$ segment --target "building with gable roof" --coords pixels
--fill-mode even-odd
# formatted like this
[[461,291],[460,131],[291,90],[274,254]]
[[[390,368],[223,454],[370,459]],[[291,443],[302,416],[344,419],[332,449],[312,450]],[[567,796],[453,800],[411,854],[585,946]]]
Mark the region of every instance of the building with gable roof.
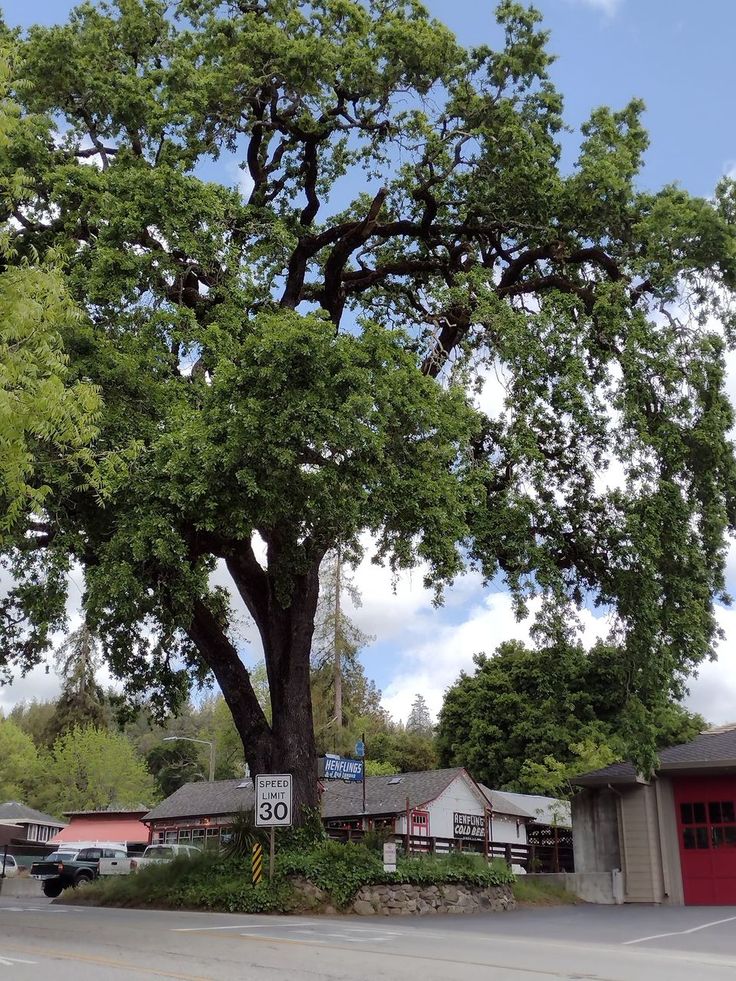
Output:
[[575,867],[578,874],[603,875],[620,872],[624,902],[700,905],[736,905],[736,724],[709,729],[690,742],[661,750],[656,771],[648,779],[628,763],[618,763],[576,777],[574,782],[580,789],[573,801]]
[[[322,799],[322,815],[328,831],[365,831],[387,828],[397,835],[409,834],[421,837],[481,842],[485,839],[484,821],[488,820],[492,842],[526,845],[526,825],[534,819],[526,810],[502,798],[493,801],[464,768],[448,769],[366,777],[366,806],[363,812],[363,791],[361,782],[324,781]],[[236,812],[254,809],[254,791],[252,780],[187,783],[142,818],[151,829],[153,841],[202,843],[226,834]]]
[[8,844],[12,840],[27,843],[46,843],[66,826],[65,822],[54,817],[15,801],[11,801],[0,804],[0,825],[10,830],[3,844]]

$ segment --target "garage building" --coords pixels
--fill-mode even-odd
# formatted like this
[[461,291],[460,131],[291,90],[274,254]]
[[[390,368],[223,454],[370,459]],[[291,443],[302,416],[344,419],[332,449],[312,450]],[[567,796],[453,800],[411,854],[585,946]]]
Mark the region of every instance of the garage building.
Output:
[[736,724],[710,729],[689,743],[665,749],[659,755],[659,766],[651,779],[645,779],[631,764],[619,763],[580,776],[574,781],[581,789],[573,800],[574,852],[576,872],[587,875],[621,872],[624,902],[637,903],[663,903],[677,905],[736,905]]

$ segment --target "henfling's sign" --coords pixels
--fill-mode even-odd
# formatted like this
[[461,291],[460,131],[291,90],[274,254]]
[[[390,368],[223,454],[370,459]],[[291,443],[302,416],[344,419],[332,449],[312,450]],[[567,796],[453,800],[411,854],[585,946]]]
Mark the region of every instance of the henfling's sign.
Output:
[[483,815],[454,812],[454,836],[456,839],[475,840],[484,840],[485,836],[484,819]]
[[363,778],[363,760],[355,760],[334,755],[328,754],[325,756],[324,779],[341,780],[355,782],[360,782]]

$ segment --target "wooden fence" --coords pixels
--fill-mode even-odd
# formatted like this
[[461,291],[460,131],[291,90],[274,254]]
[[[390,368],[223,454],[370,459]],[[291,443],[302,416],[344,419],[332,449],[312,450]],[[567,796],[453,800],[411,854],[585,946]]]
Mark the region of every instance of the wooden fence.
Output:
[[[501,858],[509,865],[523,868],[525,872],[574,872],[573,854],[571,845],[558,843],[546,845],[511,843],[478,840],[470,841],[432,836],[398,834],[387,836],[386,840],[394,840],[399,846],[399,853],[413,855],[445,855],[451,852],[466,852],[484,855],[488,861]],[[327,833],[331,839],[345,842],[362,840],[366,832],[356,829],[342,829],[330,828]]]

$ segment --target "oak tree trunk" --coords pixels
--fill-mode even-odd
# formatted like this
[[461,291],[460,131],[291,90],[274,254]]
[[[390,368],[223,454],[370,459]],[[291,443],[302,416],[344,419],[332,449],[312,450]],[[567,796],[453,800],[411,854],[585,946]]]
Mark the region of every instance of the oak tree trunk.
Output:
[[319,807],[316,750],[312,717],[310,656],[319,589],[319,562],[316,558],[307,573],[296,578],[288,605],[283,605],[275,587],[272,575],[259,566],[249,545],[226,556],[226,563],[236,585],[255,621],[261,637],[269,683],[272,718],[270,725],[252,688],[249,674],[237,651],[214,616],[203,603],[197,603],[189,634],[214,674],[232,714],[234,722],[243,743],[245,758],[253,775],[261,773],[290,773],[293,778],[294,823],[301,823],[308,816],[305,810]]

